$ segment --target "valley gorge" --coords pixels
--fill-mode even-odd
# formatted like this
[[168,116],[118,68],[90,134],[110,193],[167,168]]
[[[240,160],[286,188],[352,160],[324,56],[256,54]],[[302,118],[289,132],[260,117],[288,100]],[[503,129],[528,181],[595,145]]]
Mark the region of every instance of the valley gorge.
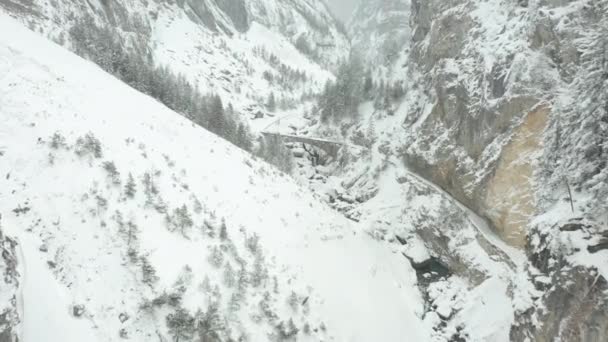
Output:
[[94,0],[78,3],[70,1],[0,0],[0,251],[0,297],[0,342],[33,341],[119,341],[606,341],[608,335],[608,0],[362,0],[347,23],[340,23],[322,0]]

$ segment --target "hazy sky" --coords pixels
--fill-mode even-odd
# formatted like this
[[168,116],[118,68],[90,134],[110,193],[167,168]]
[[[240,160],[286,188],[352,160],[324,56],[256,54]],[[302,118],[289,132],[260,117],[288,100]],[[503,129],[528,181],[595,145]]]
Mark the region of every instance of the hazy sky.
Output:
[[335,14],[345,23],[347,22],[355,8],[355,7],[360,0],[325,0],[332,9],[333,13]]

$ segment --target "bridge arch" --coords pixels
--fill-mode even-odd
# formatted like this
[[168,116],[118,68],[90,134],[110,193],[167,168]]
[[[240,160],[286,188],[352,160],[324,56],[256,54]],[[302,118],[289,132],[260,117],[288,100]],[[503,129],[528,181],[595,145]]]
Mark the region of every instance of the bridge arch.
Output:
[[335,159],[337,159],[338,153],[342,147],[347,144],[340,142],[316,138],[293,135],[284,134],[267,132],[262,132],[262,135],[266,137],[279,139],[284,142],[291,142],[302,143],[317,147],[322,150],[330,156]]

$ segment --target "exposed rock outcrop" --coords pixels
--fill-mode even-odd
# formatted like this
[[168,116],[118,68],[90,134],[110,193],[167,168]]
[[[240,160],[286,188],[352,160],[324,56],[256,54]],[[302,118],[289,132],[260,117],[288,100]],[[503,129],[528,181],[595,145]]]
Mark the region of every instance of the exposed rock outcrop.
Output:
[[500,160],[493,175],[488,183],[484,201],[486,207],[485,211],[503,239],[510,244],[521,248],[525,247],[527,224],[537,212],[534,196],[534,186],[533,179],[536,170],[535,162],[542,147],[542,135],[547,123],[550,110],[547,106],[541,106],[529,112],[516,130],[512,138],[503,149]]
[[[558,337],[563,341],[605,341],[608,337],[608,299],[605,294],[608,289],[608,283],[602,274],[592,267],[576,266],[568,260],[577,250],[573,249],[562,242],[561,235],[583,230],[590,232],[599,228],[596,224],[587,224],[583,225],[576,221],[570,221],[554,226],[552,231],[544,232],[534,229],[527,242],[531,264],[541,273],[536,276],[536,287],[543,292],[542,300],[544,307],[523,313],[518,319],[520,324],[512,328],[511,337],[513,341],[522,341],[528,338],[535,341],[553,341]],[[578,226],[576,230],[571,229]]]

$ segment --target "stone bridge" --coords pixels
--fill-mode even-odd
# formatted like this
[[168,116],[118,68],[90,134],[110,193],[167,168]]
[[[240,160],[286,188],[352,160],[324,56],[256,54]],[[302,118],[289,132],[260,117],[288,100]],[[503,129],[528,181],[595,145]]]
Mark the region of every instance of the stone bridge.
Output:
[[291,142],[302,143],[317,147],[322,150],[330,156],[335,159],[337,159],[338,152],[343,146],[347,146],[349,145],[342,142],[323,139],[310,137],[301,136],[284,134],[267,132],[261,132],[264,137],[280,139],[284,142]]

